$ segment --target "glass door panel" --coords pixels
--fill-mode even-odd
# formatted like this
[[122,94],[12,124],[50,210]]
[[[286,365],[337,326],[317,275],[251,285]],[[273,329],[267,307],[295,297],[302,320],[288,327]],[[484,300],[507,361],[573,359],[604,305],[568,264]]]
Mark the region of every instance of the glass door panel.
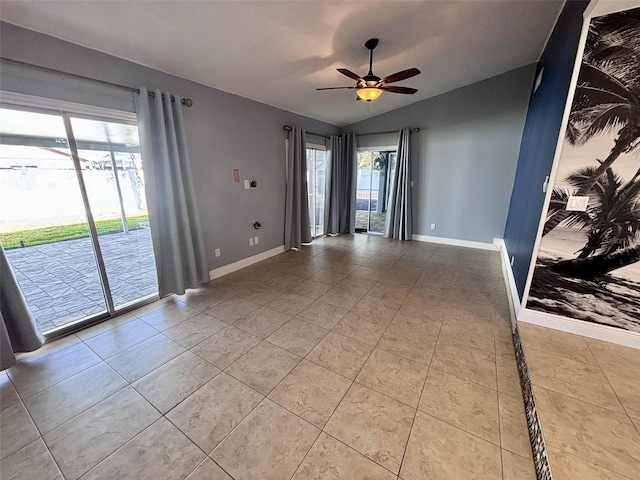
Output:
[[77,175],[70,152],[63,120],[60,115],[0,108],[0,240],[35,319],[42,331],[46,332],[83,318],[106,313],[107,308]]
[[319,236],[324,235],[324,216],[326,164],[326,151],[313,148],[307,148],[307,169],[308,195],[308,203],[311,234],[312,238]]
[[390,187],[390,180],[393,170],[391,163],[395,161],[395,152],[387,151],[360,151],[358,155],[356,202],[356,231],[372,233],[383,234],[386,216],[386,208]]
[[82,167],[82,174],[97,232],[115,310],[142,299],[157,294],[157,280],[144,187],[144,175],[140,153],[137,126],[120,123],[71,117],[71,122]]

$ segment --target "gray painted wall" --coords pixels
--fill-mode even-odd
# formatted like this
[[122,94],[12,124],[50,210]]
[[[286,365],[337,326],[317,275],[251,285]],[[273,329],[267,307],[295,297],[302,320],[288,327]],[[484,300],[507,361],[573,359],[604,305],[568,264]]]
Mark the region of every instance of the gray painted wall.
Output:
[[[213,269],[282,245],[284,236],[285,168],[284,124],[298,125],[313,132],[338,134],[337,127],[234,95],[73,44],[2,22],[0,26],[1,56],[129,86],[145,86],[167,90],[193,99],[194,106],[183,110],[197,198],[207,250],[209,268]],[[133,98],[130,93],[60,76],[2,64],[0,71],[0,89],[122,110],[133,111]],[[241,184],[233,183],[233,168],[239,168],[241,178],[258,180],[258,189],[246,191]],[[256,234],[252,227],[254,219],[263,223],[258,246],[249,247],[248,238]],[[215,259],[214,248],[221,248],[222,256]]]
[[[494,238],[502,238],[505,225],[535,68],[534,63],[489,79],[342,128],[342,132],[362,133],[393,130],[403,127],[420,127],[420,133],[412,134],[413,222],[414,234],[481,242],[492,242]],[[362,137],[360,144],[374,145],[376,140],[374,136]],[[388,138],[379,138],[380,144],[388,144]],[[429,229],[432,223],[436,224],[436,230]]]

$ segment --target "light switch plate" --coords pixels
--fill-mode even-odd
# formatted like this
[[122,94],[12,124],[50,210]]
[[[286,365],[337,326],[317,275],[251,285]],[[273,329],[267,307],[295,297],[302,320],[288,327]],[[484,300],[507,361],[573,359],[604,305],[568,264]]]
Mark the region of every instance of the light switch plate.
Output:
[[569,196],[567,204],[566,210],[571,211],[586,211],[588,206],[589,198],[588,196]]

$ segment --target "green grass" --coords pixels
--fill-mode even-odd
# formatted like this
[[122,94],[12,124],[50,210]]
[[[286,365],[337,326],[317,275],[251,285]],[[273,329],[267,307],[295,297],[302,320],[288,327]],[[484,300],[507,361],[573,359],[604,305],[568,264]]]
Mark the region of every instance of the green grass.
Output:
[[[21,241],[24,242],[24,246],[32,246],[51,243],[73,239],[89,237],[88,225],[85,223],[56,226],[3,233],[0,233],[0,243],[2,243],[4,249],[21,248]],[[96,221],[96,227],[99,234],[122,232],[122,221],[118,218],[116,219],[111,219]],[[126,218],[129,230],[134,230],[140,228],[140,224],[144,222],[148,222],[148,215],[140,215]]]

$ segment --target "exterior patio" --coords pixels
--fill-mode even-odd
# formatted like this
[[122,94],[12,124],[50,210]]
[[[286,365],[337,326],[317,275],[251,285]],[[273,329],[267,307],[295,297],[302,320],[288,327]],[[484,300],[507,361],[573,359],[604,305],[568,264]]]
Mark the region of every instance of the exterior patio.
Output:
[[[35,319],[42,331],[46,332],[82,318],[106,311],[106,304],[90,238],[83,238],[8,250],[6,254]],[[114,303],[118,307],[157,292],[157,280],[150,231],[146,229],[139,229],[124,233],[101,234],[100,242]]]

